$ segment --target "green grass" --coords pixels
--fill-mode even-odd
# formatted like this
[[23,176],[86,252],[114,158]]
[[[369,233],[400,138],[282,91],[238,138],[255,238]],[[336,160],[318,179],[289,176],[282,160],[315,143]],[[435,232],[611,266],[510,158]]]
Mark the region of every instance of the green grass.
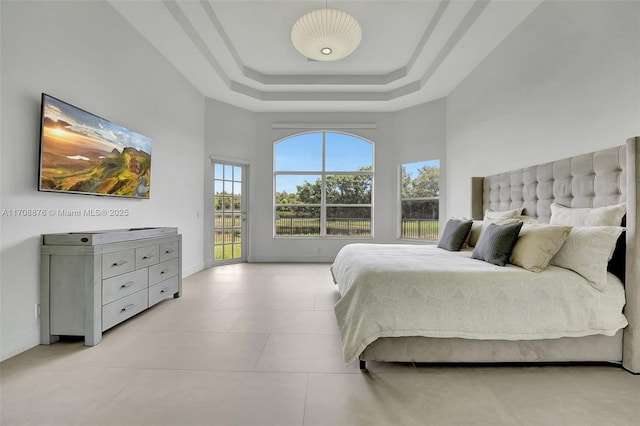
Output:
[[238,259],[242,257],[241,244],[228,244],[224,245],[214,245],[214,260],[218,261],[225,260]]

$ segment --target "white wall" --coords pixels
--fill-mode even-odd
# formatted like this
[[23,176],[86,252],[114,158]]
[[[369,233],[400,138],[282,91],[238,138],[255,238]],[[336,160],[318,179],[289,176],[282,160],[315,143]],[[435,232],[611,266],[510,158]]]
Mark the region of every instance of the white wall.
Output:
[[[446,174],[447,167],[446,148],[446,101],[444,98],[398,112],[395,117],[394,124],[394,144],[393,149],[397,159],[397,166],[404,163],[436,159],[440,159],[440,208],[439,212],[440,222],[440,229],[443,229],[444,225],[449,217],[447,210],[447,200],[448,196]],[[395,218],[396,225],[400,219]],[[453,196],[457,196],[454,191]]]
[[[216,101],[208,100],[206,111],[206,148],[207,158],[211,155],[226,158],[247,159],[250,164],[249,192],[250,196],[248,217],[250,241],[250,261],[294,261],[303,262],[332,261],[339,249],[346,244],[354,241],[381,242],[397,242],[399,167],[400,163],[437,158],[445,159],[445,104],[443,99],[395,113],[251,113]],[[300,124],[304,123],[330,130],[334,124],[370,123],[378,126],[373,129],[339,129],[375,143],[374,220],[374,239],[359,240],[347,239],[302,239],[273,237],[273,165],[273,144],[281,139],[310,130],[273,128],[274,123]]]
[[468,216],[470,212],[470,176],[483,176],[623,144],[627,138],[640,134],[640,3],[611,1],[560,2],[554,1],[543,3],[468,77],[447,97],[447,178],[449,191],[448,210],[452,216]]
[[[35,304],[39,302],[39,235],[45,233],[144,226],[176,226],[183,235],[183,267],[185,276],[203,268],[203,180],[204,98],[106,2],[19,2],[1,1],[1,10],[1,172],[1,209],[77,209],[116,208],[129,210],[129,217],[1,217],[1,281],[0,285],[1,311],[1,358],[5,359],[39,343],[39,322],[34,313]],[[40,92],[45,92],[147,136],[153,139],[151,196],[148,201],[41,192],[37,192]]]
[[[204,256],[205,266],[210,267],[213,257],[213,197],[214,191],[213,180],[212,157],[218,160],[226,160],[247,165],[249,180],[250,184],[252,180],[252,164],[260,160],[255,157],[256,129],[256,114],[246,110],[215,100],[207,98],[205,106],[205,133],[206,137],[204,162],[205,174],[205,210],[207,214],[204,226]],[[249,209],[253,206],[250,198],[248,202]],[[252,194],[249,190],[249,199]],[[251,214],[247,216],[250,220]]]

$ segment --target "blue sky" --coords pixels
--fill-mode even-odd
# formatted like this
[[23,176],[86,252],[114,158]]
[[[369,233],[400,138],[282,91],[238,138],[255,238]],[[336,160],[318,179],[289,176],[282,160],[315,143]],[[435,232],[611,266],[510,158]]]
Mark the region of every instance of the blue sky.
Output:
[[[322,171],[322,133],[310,133],[296,136],[277,143],[275,147],[276,171]],[[337,133],[326,133],[326,171],[356,171],[362,167],[372,166],[373,152],[373,144],[361,139],[348,135]]]
[[439,160],[434,160],[424,161],[402,164],[410,175],[414,180],[418,175],[418,170],[424,166],[439,167]]
[[[322,171],[322,132],[298,135],[279,142],[274,146],[275,171],[299,171],[318,172]],[[372,166],[373,158],[373,144],[353,136],[339,133],[326,133],[326,171],[356,171],[362,167]],[[305,181],[314,182],[320,178],[319,174],[310,173],[303,175],[278,175],[276,182],[276,192],[285,190],[289,193],[296,193],[296,185],[302,185]],[[432,166],[439,166],[439,160],[430,160],[404,164],[407,170],[413,178],[417,177],[417,170],[425,165]]]
[[[285,176],[281,175],[277,177],[276,186],[276,191],[280,192],[284,190],[290,193],[296,192],[296,186],[308,182],[315,182],[321,175],[312,173],[322,171],[322,133],[308,133],[289,138],[277,143],[274,151],[276,171],[290,171],[311,172],[305,175]],[[326,133],[325,149],[326,157],[325,171],[356,171],[363,167],[372,167],[373,155],[373,144],[353,136],[339,133]]]

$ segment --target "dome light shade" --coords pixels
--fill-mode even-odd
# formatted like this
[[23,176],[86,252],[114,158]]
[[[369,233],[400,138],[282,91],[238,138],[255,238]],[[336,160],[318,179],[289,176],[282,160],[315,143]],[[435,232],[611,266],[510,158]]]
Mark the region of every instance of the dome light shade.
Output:
[[354,52],[361,42],[362,36],[362,30],[355,18],[345,12],[335,9],[325,9],[314,10],[300,17],[294,24],[291,31],[291,40],[295,48],[303,55],[308,58],[319,61],[333,61],[344,58]]

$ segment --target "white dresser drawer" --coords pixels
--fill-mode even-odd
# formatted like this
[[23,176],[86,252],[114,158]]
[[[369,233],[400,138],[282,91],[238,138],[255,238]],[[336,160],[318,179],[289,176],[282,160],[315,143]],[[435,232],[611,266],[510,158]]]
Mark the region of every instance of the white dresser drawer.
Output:
[[141,269],[132,272],[116,276],[102,281],[102,304],[104,305],[148,287],[148,269]]
[[175,240],[166,242],[160,244],[160,263],[171,259],[178,258],[179,252],[179,241]]
[[168,298],[172,298],[175,293],[178,292],[178,275],[161,282],[154,285],[149,288],[149,306],[152,306],[161,301]]
[[179,262],[178,259],[174,259],[167,261],[154,265],[149,268],[149,286],[153,285],[174,276],[178,275]]
[[134,249],[125,250],[109,253],[102,254],[102,278],[107,278],[133,271],[135,258],[134,255]]
[[137,292],[103,306],[102,313],[102,332],[127,319],[144,310],[148,307],[148,290],[146,288]]
[[152,246],[141,247],[135,249],[135,268],[138,269],[150,266],[159,263],[159,245],[150,245]]

